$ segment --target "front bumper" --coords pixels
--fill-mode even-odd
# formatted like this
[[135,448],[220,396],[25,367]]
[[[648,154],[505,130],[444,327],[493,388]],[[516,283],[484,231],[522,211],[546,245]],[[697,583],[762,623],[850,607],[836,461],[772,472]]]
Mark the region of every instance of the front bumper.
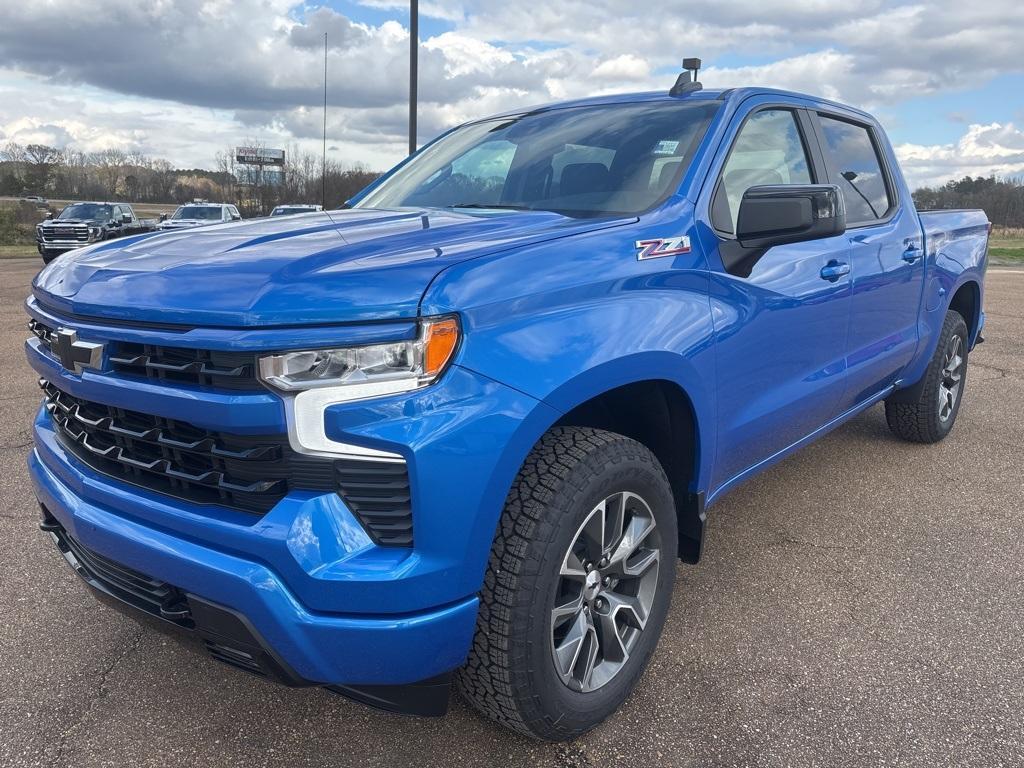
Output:
[[[91,551],[70,535],[44,506],[40,529],[48,533],[65,560],[82,579],[99,601],[159,631],[182,634],[196,641],[191,647],[203,650],[212,658],[240,670],[290,686],[317,685],[298,675],[263,639],[244,615],[133,570]],[[328,686],[329,690],[378,708],[394,712],[424,716],[441,716],[447,711],[451,672],[415,683],[403,685]]]
[[[202,546],[132,520],[85,500],[44,465],[38,449],[29,454],[29,469],[40,502],[48,514],[49,525],[58,527],[88,551],[172,585],[182,592],[244,618],[261,647],[288,673],[268,675],[292,684],[345,685],[395,685],[412,683],[450,671],[462,663],[473,633],[477,604],[475,596],[435,610],[410,615],[378,616],[323,614],[305,610],[275,572],[258,562]],[[93,480],[82,474],[82,481],[87,484]]]

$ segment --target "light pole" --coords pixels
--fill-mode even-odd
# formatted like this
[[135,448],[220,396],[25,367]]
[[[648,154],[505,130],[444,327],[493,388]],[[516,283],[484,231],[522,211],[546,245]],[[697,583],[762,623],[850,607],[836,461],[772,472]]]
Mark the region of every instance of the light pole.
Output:
[[327,76],[328,36],[325,31],[324,38],[324,90],[323,113],[323,134],[322,157],[322,172],[321,177],[322,185],[321,208],[327,209],[326,200],[326,141],[327,119]]
[[409,101],[409,155],[413,154],[417,148],[417,102],[418,80],[418,0],[410,0],[410,78]]

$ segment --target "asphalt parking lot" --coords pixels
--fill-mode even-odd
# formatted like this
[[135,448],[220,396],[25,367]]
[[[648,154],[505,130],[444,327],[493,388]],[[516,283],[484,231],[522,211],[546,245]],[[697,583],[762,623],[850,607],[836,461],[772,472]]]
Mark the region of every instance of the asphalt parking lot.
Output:
[[94,602],[37,526],[37,509],[24,466],[39,391],[21,350],[27,332],[21,304],[38,264],[34,259],[0,262],[0,766],[446,766],[459,765],[544,766],[1024,766],[1024,270],[989,271],[986,342],[971,357],[966,397],[954,435],[936,447],[911,446],[891,438],[879,406],[725,498],[713,508],[705,559],[698,567],[679,566],[673,607],[658,652],[640,687],[619,714],[576,744],[544,746],[491,726],[454,697],[446,719],[422,720],[381,714],[321,691],[282,689],[216,664]]

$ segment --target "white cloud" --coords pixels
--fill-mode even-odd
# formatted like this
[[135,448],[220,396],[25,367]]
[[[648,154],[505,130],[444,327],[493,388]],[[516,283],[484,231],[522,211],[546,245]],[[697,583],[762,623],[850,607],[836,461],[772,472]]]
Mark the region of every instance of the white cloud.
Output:
[[971,124],[964,135],[955,143],[929,146],[906,143],[898,145],[894,148],[901,165],[912,186],[935,186],[965,175],[1006,177],[1024,175],[1024,133],[1012,123]]
[[[396,20],[375,25],[355,21],[332,9],[292,0],[67,0],[7,4],[0,33],[0,138],[20,141],[29,136],[88,149],[122,145],[165,156],[177,164],[212,164],[214,152],[255,134],[272,143],[316,147],[322,123],[322,35],[329,34],[329,134],[340,158],[384,167],[401,158],[405,144],[408,38],[405,0],[362,0],[363,5],[392,12]],[[983,5],[950,0],[898,2],[851,0],[838,5],[830,0],[747,0],[699,5],[684,0],[572,0],[528,5],[495,0],[424,0],[420,12],[455,28],[422,41],[420,86],[422,139],[463,120],[526,105],[599,93],[668,88],[682,55],[701,55],[707,64],[701,78],[707,86],[771,85],[820,94],[873,110],[890,108],[916,96],[966,88],[997,73],[1024,71],[1019,49],[1024,32],[1024,5],[1017,0],[989,0]],[[737,53],[759,62],[749,66],[722,66]]]

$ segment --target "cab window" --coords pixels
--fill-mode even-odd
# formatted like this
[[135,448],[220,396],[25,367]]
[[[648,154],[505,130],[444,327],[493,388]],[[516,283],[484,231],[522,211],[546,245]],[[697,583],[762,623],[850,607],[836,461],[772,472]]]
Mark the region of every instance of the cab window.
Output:
[[824,149],[832,180],[842,191],[846,208],[848,224],[852,225],[868,223],[885,217],[893,204],[875,142],[868,127],[825,115],[819,115],[819,121],[825,144]]
[[744,194],[749,188],[757,186],[812,183],[809,161],[795,115],[790,109],[765,109],[755,113],[746,120],[735,140],[721,174],[719,184],[712,203],[712,223],[717,230],[731,235],[735,233],[740,203]]

